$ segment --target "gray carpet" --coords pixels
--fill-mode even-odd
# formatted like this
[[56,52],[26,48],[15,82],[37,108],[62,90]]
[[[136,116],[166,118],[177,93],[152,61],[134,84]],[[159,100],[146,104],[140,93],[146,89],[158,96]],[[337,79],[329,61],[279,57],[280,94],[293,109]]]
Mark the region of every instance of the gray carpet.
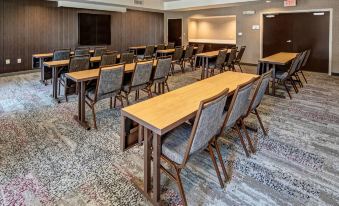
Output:
[[[98,130],[85,131],[72,119],[77,110],[77,98],[73,95],[68,103],[55,104],[51,98],[51,85],[44,86],[39,83],[39,73],[27,74],[0,78],[0,205],[149,205],[143,195],[136,190],[131,182],[131,177],[143,178],[143,147],[137,147],[127,152],[121,152],[119,143],[120,119],[120,108],[110,110],[108,101],[101,102],[97,107]],[[258,152],[247,159],[235,133],[231,131],[225,135],[233,144],[222,146],[222,152],[232,178],[224,189],[220,188],[209,155],[204,152],[191,159],[182,173],[183,182],[189,205],[339,205],[339,109],[339,78],[316,73],[307,73],[308,83],[298,94],[292,93],[293,100],[277,98],[266,96],[259,110],[270,135],[264,137],[261,130],[250,134],[255,140]],[[162,174],[161,180],[162,190],[161,199],[165,205],[182,205],[175,183]],[[179,73],[169,79],[171,90],[195,82],[200,75],[199,71],[182,74]],[[248,125],[257,126],[256,119],[252,116],[246,121]],[[88,121],[92,124],[91,113],[88,108],[87,113]],[[253,68],[245,68],[249,72],[253,72]],[[277,91],[286,96],[283,90]]]

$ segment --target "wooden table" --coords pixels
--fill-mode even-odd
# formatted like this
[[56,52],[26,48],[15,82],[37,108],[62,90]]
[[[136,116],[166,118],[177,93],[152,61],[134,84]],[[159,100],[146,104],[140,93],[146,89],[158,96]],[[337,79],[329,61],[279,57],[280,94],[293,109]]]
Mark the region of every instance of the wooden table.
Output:
[[276,54],[275,54],[259,60],[261,62],[265,64],[264,68],[266,68],[265,72],[269,71],[271,65],[272,67],[272,76],[273,80],[272,85],[272,95],[275,96],[276,96],[276,92],[275,91],[276,89],[275,82],[276,84],[275,75],[276,66],[278,65],[282,66],[286,65],[296,58],[296,55],[297,57],[298,53],[291,53],[285,52],[281,52]]
[[[175,49],[166,49],[162,50],[158,50],[156,51],[157,55],[159,54],[161,56],[165,56],[173,54],[175,51]],[[196,51],[198,48],[199,47],[194,47],[194,51]],[[184,52],[186,51],[187,47],[185,47],[184,50]],[[184,53],[182,54],[184,55]]]
[[[134,182],[139,190],[143,192],[146,197],[155,204],[159,204],[160,198],[160,166],[161,144],[161,136],[187,121],[195,116],[201,101],[216,95],[225,89],[229,87],[229,95],[233,94],[238,85],[242,84],[249,81],[253,78],[259,79],[259,75],[233,72],[228,71],[192,84],[142,102],[122,109],[121,114],[121,149],[124,151],[137,144],[139,138],[144,138],[144,178],[143,185],[135,179]],[[151,156],[153,153],[153,177],[151,180]],[[133,127],[137,122],[138,126]]]
[[195,58],[195,61],[197,61],[197,58],[201,58],[202,60],[202,70],[201,79],[204,79],[208,77],[208,70],[209,64],[209,60],[218,56],[219,52],[219,50],[215,50],[217,51],[213,51],[197,54]]
[[[85,103],[86,83],[88,81],[98,79],[99,75],[99,69],[90,69],[92,70],[87,70],[69,73],[66,73],[66,77],[72,80],[78,84],[78,88],[80,88],[80,90],[78,93],[78,115],[74,116],[74,119],[83,127],[88,130],[90,128],[86,121],[85,112]],[[134,72],[135,66],[136,63],[133,63],[129,64],[125,64],[125,74]],[[157,61],[152,62],[154,69],[157,64]]]

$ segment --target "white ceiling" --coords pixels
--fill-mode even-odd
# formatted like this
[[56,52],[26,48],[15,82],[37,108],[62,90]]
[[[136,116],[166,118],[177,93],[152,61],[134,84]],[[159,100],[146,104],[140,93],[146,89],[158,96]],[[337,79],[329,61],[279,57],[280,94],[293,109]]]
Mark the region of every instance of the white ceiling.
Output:
[[151,10],[179,11],[194,10],[211,8],[222,7],[227,7],[236,5],[240,3],[255,1],[260,1],[258,0],[143,0],[143,5],[137,5],[133,2],[136,0],[50,0],[53,1],[74,2],[108,6],[115,6],[127,8],[152,9]]

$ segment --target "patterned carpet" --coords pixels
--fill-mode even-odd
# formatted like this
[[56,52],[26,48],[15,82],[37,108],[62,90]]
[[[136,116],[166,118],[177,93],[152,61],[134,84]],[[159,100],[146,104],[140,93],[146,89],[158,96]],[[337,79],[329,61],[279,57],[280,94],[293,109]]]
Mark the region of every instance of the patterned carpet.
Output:
[[[143,147],[137,147],[127,152],[121,152],[119,143],[120,117],[120,108],[110,110],[108,101],[101,102],[97,107],[98,130],[85,131],[72,119],[77,110],[77,97],[72,97],[68,103],[55,104],[51,98],[51,85],[44,86],[39,83],[39,73],[27,74],[0,78],[0,206],[20,205],[149,205],[146,199],[136,190],[131,182],[131,177],[143,178]],[[227,136],[234,144],[222,146],[222,152],[232,178],[224,189],[220,188],[208,153],[202,153],[191,159],[182,173],[184,187],[189,205],[339,205],[339,78],[315,73],[307,73],[309,83],[297,94],[292,93],[294,100],[275,98],[267,96],[259,109],[265,125],[269,131],[269,137],[264,137],[260,128],[257,134],[251,133],[256,139],[257,153],[247,159],[234,132],[228,132]],[[162,198],[164,205],[182,205],[175,183],[162,174],[161,180],[162,190]],[[170,78],[170,87],[174,89],[195,82],[201,73],[197,72],[178,74]],[[257,126],[255,118],[251,116],[247,121],[248,125]],[[91,113],[88,108],[87,117],[92,125]],[[248,72],[254,68],[246,68]]]

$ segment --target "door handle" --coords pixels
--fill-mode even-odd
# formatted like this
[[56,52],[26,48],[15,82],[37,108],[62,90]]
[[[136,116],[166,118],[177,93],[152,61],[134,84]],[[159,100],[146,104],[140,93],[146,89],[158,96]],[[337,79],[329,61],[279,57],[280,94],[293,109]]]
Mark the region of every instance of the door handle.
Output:
[[179,37],[179,39],[182,39],[182,37]]
[[292,40],[288,40],[285,42],[290,43],[292,42]]

